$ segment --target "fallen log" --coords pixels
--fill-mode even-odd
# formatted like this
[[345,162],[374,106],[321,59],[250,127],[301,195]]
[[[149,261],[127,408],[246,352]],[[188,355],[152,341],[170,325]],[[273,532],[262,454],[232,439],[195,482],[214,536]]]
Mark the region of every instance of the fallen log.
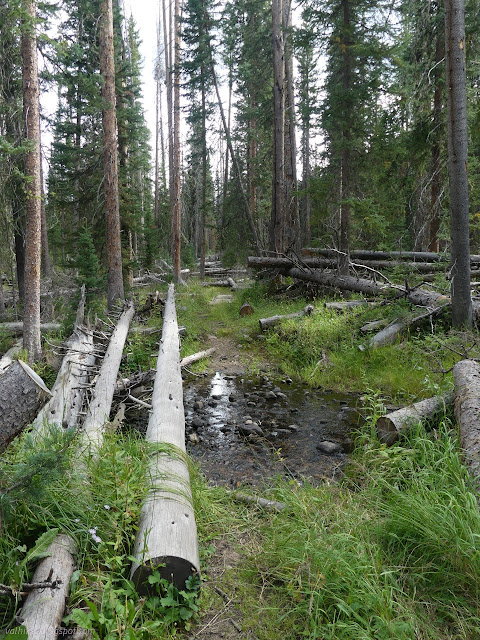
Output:
[[70,582],[75,565],[74,556],[76,552],[76,545],[71,537],[60,533],[49,546],[47,550],[48,556],[43,559],[36,569],[33,578],[34,583],[46,582],[55,585],[54,589],[48,586],[31,590],[28,595],[18,618],[22,619],[22,624],[27,628],[28,638],[35,640],[55,640],[59,637],[61,623],[69,590]]
[[0,452],[4,450],[8,445],[25,427],[32,420],[51,394],[41,378],[26,364],[20,360],[15,360],[0,377]]
[[85,387],[88,383],[90,368],[95,364],[93,332],[79,327],[74,332],[65,345],[67,351],[64,357],[54,385],[51,391],[52,397],[41,410],[32,424],[32,428],[36,433],[41,433],[50,425],[54,425],[60,428],[77,428],[79,421],[80,413],[82,409],[86,391]]
[[450,304],[439,304],[433,309],[425,313],[414,315],[410,315],[404,318],[395,320],[386,327],[372,337],[369,342],[369,348],[375,348],[387,345],[392,344],[396,341],[403,331],[427,318],[430,318],[438,314]]
[[113,332],[101,366],[97,381],[95,385],[83,427],[85,441],[95,448],[101,446],[104,426],[109,418],[115,387],[116,380],[122,357],[124,347],[130,324],[135,312],[133,304],[129,304],[123,312]]
[[[15,333],[17,335],[23,334],[23,322],[5,322],[0,324],[0,331]],[[55,331],[61,329],[62,324],[56,323],[42,323],[40,326],[40,332],[45,333],[51,331]]]
[[[257,268],[282,269],[291,266],[295,266],[299,263],[303,266],[310,268],[327,268],[334,269],[338,266],[336,259],[319,257],[313,258],[306,257],[296,261],[288,258],[278,257],[248,257],[248,266],[251,268]],[[432,262],[427,263],[421,262],[409,262],[382,260],[369,260],[354,258],[351,254],[350,259],[350,269],[363,267],[373,269],[390,269],[394,268],[406,270],[410,272],[429,273],[436,270],[444,269],[448,267],[448,263]]]
[[[410,251],[388,251],[366,250],[352,250],[349,255],[355,259],[392,260],[410,260],[424,262],[449,262],[450,258],[449,253],[420,252]],[[305,248],[301,250],[302,255],[315,256],[323,256],[332,258],[338,256],[340,252],[333,249],[319,248]],[[480,263],[480,255],[471,254],[470,259],[472,263]]]
[[180,367],[187,367],[196,362],[202,359],[209,357],[217,350],[213,347],[206,350],[198,352],[189,356],[184,357],[180,361]]
[[12,364],[14,356],[22,350],[23,346],[23,341],[19,340],[6,352],[0,360],[0,375]]
[[463,360],[456,363],[453,369],[455,396],[455,415],[459,428],[461,445],[466,465],[475,482],[476,488],[480,491],[480,423],[479,419],[480,413],[480,364],[472,360]]
[[151,486],[140,517],[136,538],[134,555],[138,560],[132,564],[131,578],[140,593],[148,593],[150,589],[148,578],[157,567],[162,577],[172,582],[180,589],[184,589],[186,580],[200,571],[198,544],[195,517],[193,508],[187,459],[185,451],[185,422],[179,352],[179,342],[174,297],[174,287],[170,284],[165,308],[162,339],[159,350],[152,402],[153,409],[150,415],[146,436],[147,441],[158,444],[158,453],[152,455],[149,476]]
[[433,420],[444,412],[445,408],[453,404],[454,398],[453,392],[444,395],[426,399],[398,410],[382,416],[378,418],[376,425],[377,434],[380,441],[389,446],[395,443],[403,433],[413,425],[429,420]]
[[374,321],[368,322],[360,328],[360,331],[367,333],[385,327],[385,325],[389,324],[389,320],[385,318]]
[[329,302],[324,304],[325,308],[340,311],[351,308],[368,305],[368,304],[372,305],[377,303],[370,303],[365,300],[353,300],[351,301],[347,301]]
[[275,501],[247,494],[237,491],[233,491],[232,494],[235,501],[241,502],[249,504],[253,504],[264,509],[272,511],[281,512],[286,509],[286,504],[282,502]]
[[285,320],[312,315],[314,309],[313,305],[308,305],[300,311],[289,314],[283,315],[277,315],[267,318],[259,319],[259,325],[261,331],[265,331],[269,328]]

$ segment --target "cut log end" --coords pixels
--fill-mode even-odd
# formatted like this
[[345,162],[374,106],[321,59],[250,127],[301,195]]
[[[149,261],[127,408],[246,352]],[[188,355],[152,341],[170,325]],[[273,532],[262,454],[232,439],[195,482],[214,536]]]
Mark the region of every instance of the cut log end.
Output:
[[392,445],[399,440],[399,432],[396,427],[394,422],[387,416],[383,416],[378,418],[376,425],[377,433],[380,442],[388,446]]
[[158,592],[158,587],[149,583],[148,579],[157,569],[160,574],[161,578],[173,583],[179,590],[185,589],[186,582],[190,577],[195,575],[200,576],[200,572],[198,568],[194,567],[191,562],[183,558],[174,556],[164,556],[151,559],[145,564],[140,565],[132,572],[131,579],[135,586],[140,596],[153,595]]

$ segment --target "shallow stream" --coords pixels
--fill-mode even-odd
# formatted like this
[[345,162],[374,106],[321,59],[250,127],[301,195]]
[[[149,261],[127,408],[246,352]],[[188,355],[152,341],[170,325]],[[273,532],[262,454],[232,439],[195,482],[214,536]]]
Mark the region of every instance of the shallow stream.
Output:
[[184,399],[186,420],[187,448],[192,457],[198,460],[205,475],[211,483],[235,487],[247,484],[258,486],[267,483],[270,477],[281,474],[299,481],[306,478],[315,483],[327,478],[334,478],[342,472],[347,454],[352,448],[352,432],[359,427],[360,415],[357,408],[360,399],[356,395],[335,393],[324,389],[312,390],[287,378],[274,379],[266,376],[251,377],[233,376],[218,372],[213,377],[184,380]]

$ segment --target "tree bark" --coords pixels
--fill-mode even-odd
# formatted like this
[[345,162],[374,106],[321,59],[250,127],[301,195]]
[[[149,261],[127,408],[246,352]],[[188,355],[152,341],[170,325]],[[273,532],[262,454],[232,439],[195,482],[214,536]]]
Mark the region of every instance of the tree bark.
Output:
[[[403,262],[394,260],[356,259],[351,255],[352,262],[348,264],[351,270],[360,267],[369,267],[373,269],[389,269],[396,268],[406,270],[410,272],[427,273],[444,269],[448,266],[446,263],[434,262],[430,263],[424,262]],[[255,268],[284,268],[295,263],[293,259],[278,257],[259,257],[248,257],[248,266]],[[334,258],[320,257],[306,257],[299,260],[300,263],[311,268],[336,268],[337,262]]]
[[143,507],[137,532],[134,555],[138,560],[132,565],[131,578],[141,594],[149,591],[148,577],[157,565],[165,565],[159,569],[161,575],[182,590],[185,586],[185,582],[190,575],[199,574],[200,566],[197,535],[185,449],[185,423],[182,382],[179,357],[179,342],[173,285],[170,285],[166,303],[161,344],[159,351],[152,403],[153,407],[146,435],[147,441],[161,445],[163,452],[152,455],[149,475],[151,486],[149,494]]
[[173,132],[173,183],[172,234],[172,258],[174,282],[178,283],[183,282],[181,276],[181,166],[180,143],[180,122],[181,118],[180,105],[180,31],[181,27],[180,6],[179,0],[175,0],[174,27],[174,46],[175,58],[173,91],[174,95],[173,116],[174,125]]
[[1,409],[0,416],[0,452],[4,450],[7,446],[35,416],[40,408],[45,402],[49,393],[42,380],[26,365],[17,360],[13,362],[0,377],[0,405]]
[[273,179],[272,202],[269,239],[270,251],[277,253],[284,253],[285,211],[285,79],[285,59],[283,25],[283,0],[272,0],[272,26],[273,48],[273,116],[274,120],[273,139]]
[[114,52],[113,17],[112,0],[102,0],[101,32],[100,39],[100,69],[103,80],[102,90],[103,108],[102,114],[103,136],[103,153],[106,235],[107,271],[108,275],[107,288],[108,309],[111,310],[116,302],[124,299],[124,286],[123,282],[118,181],[117,138],[117,129],[115,99],[115,75]]
[[[398,251],[385,251],[365,250],[352,250],[350,253],[352,259],[379,260],[412,260],[415,262],[449,262],[449,256],[445,254],[440,254],[432,252]],[[339,252],[333,249],[309,247],[302,249],[302,254],[310,256],[322,256],[331,258],[335,258]],[[470,255],[470,262],[475,263],[480,262],[480,255]]]
[[5,303],[3,285],[3,275],[1,269],[0,270],[0,320],[2,319],[5,313]]
[[472,305],[470,289],[470,263],[468,171],[467,173],[468,149],[466,94],[465,48],[464,0],[445,0],[445,36],[448,138],[448,166],[450,190],[450,222],[452,277],[451,284],[452,306],[452,323],[454,327],[470,327],[472,323]]
[[454,399],[453,392],[443,396],[435,397],[424,400],[382,416],[378,418],[376,425],[377,434],[380,441],[389,446],[393,444],[399,439],[400,435],[413,425],[427,420],[431,420],[440,415],[444,412],[446,407],[453,404]]
[[480,410],[480,364],[472,360],[464,360],[455,364],[453,371],[455,390],[455,414],[460,433],[460,440],[466,465],[475,482],[478,491],[480,487],[480,424],[479,420]]
[[290,314],[282,315],[277,315],[267,318],[259,319],[259,326],[261,331],[264,331],[271,327],[276,325],[284,320],[292,319],[307,316],[312,314],[315,308],[311,305],[307,305],[304,309],[299,312],[295,312]]
[[41,166],[40,143],[40,106],[39,97],[40,93],[38,75],[36,29],[36,0],[25,0],[24,4],[27,17],[22,26],[22,63],[23,85],[23,109],[25,136],[31,147],[25,154],[25,173],[27,180],[25,187],[26,195],[25,263],[24,335],[24,347],[27,351],[29,363],[41,358],[40,317],[40,282],[41,260]]
[[13,357],[22,349],[23,341],[20,340],[14,344],[3,356],[0,360],[0,375],[11,365],[13,361]]
[[[24,334],[25,331],[23,322],[7,322],[3,323],[0,323],[0,330],[14,333],[18,335]],[[62,325],[58,323],[43,323],[39,325],[40,332],[56,331],[60,329]]]
[[90,402],[88,411],[84,422],[83,429],[86,443],[92,445],[95,450],[102,445],[104,424],[108,421],[115,388],[115,384],[123,353],[124,344],[129,330],[130,324],[135,312],[134,306],[130,304],[125,310],[120,318],[110,339],[109,345],[105,354]]
[[23,619],[23,625],[27,628],[28,638],[39,640],[55,640],[58,636],[69,590],[70,581],[75,565],[74,556],[76,552],[76,544],[70,536],[63,534],[59,534],[47,550],[48,556],[41,561],[35,571],[32,582],[37,583],[45,581],[53,582],[59,581],[58,587],[54,588],[34,589],[28,595],[19,617]]

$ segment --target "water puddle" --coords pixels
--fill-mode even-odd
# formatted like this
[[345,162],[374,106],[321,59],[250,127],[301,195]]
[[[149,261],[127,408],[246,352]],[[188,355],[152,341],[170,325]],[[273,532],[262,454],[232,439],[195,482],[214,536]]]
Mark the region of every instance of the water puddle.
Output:
[[358,396],[336,393],[326,390],[311,390],[288,379],[271,379],[266,376],[254,377],[231,376],[218,372],[212,377],[185,381],[184,389],[187,441],[187,448],[192,457],[198,460],[205,475],[211,483],[234,487],[247,484],[258,486],[267,483],[270,477],[280,474],[301,481],[304,477],[315,483],[341,475],[348,452],[352,448],[351,434],[359,425],[360,416],[357,410]]

